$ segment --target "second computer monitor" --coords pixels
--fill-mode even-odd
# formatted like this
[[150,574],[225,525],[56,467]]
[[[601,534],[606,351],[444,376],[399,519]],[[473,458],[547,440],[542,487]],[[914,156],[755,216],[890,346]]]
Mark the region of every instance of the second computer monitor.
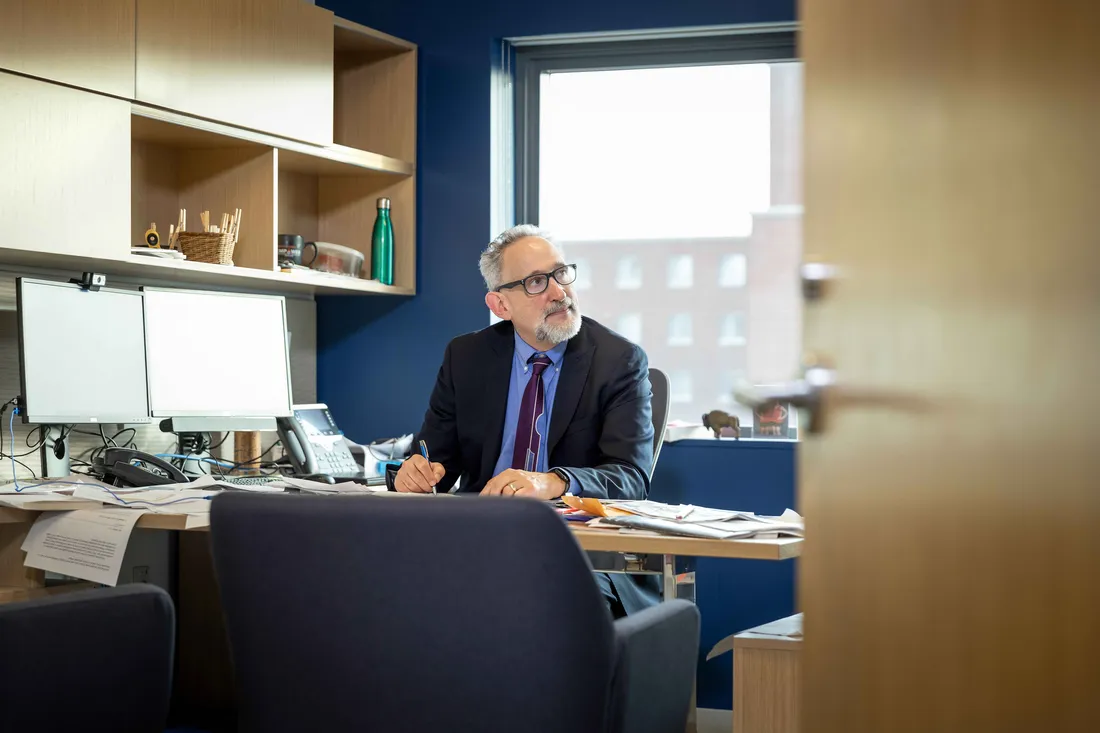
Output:
[[155,418],[211,418],[219,424],[235,419],[289,417],[293,411],[285,303],[283,297],[150,288],[144,288],[145,320],[150,409]]

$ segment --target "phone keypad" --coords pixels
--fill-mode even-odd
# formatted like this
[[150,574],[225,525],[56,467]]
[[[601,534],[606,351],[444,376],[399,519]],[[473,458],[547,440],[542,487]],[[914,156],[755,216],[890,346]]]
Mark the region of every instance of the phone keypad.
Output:
[[342,450],[338,448],[332,450],[316,449],[315,453],[318,463],[318,472],[324,474],[332,476],[355,476],[360,473],[360,469],[353,456],[346,448]]

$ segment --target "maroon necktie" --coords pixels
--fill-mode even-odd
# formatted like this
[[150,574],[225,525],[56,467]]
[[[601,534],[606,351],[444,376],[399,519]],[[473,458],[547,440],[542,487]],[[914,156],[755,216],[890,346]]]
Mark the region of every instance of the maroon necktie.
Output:
[[531,375],[523,394],[517,424],[512,463],[512,469],[536,471],[542,437],[537,431],[537,422],[545,410],[545,387],[541,378],[544,371],[553,362],[545,355],[534,354],[528,361],[531,371]]

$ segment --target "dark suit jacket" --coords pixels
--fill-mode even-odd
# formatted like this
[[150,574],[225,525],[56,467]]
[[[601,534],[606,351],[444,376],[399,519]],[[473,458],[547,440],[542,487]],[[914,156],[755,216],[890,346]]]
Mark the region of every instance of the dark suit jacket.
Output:
[[[552,409],[548,439],[548,467],[568,468],[581,485],[584,496],[621,499],[645,499],[648,494],[654,434],[646,352],[591,319],[583,318],[580,333],[568,342]],[[438,490],[449,490],[461,476],[460,492],[479,492],[493,476],[501,446],[514,346],[513,324],[506,321],[454,339],[447,348],[418,438],[425,440],[432,460],[443,464],[447,473]]]
[[[621,499],[647,499],[654,443],[648,363],[644,350],[590,319],[583,317],[580,332],[568,342],[552,409],[548,442],[548,468],[568,468],[582,486],[582,496]],[[511,322],[505,322],[453,339],[447,348],[418,438],[426,441],[432,461],[442,463],[447,473],[437,490],[448,491],[461,476],[460,492],[479,492],[493,476],[501,446],[514,348],[514,330]],[[660,601],[660,588],[654,577],[614,573],[603,577],[602,590],[611,584],[626,613],[634,613]]]

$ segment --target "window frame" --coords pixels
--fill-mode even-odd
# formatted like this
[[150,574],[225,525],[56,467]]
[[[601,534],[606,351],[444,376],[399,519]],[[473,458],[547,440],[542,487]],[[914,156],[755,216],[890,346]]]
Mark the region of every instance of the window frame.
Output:
[[592,34],[588,35],[507,39],[508,49],[504,54],[512,64],[512,121],[514,205],[512,212],[515,222],[538,224],[539,218],[540,82],[541,74],[574,71],[595,71],[753,63],[800,61],[797,42],[798,25],[793,22],[674,30],[665,32]]

